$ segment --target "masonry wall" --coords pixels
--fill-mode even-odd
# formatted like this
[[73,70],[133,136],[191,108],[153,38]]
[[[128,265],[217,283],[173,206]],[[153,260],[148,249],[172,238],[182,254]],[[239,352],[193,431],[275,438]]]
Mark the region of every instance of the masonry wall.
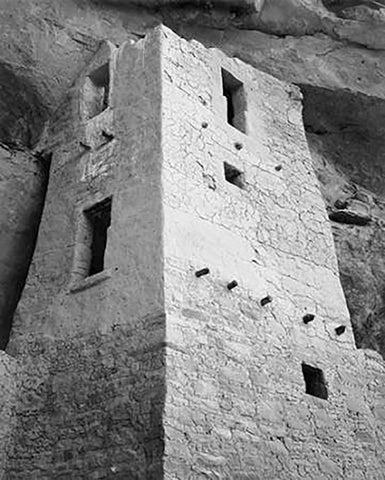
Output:
[[[12,317],[24,285],[33,252],[44,199],[44,192],[46,184],[46,170],[42,162],[28,151],[13,147],[0,145],[0,203],[1,207],[0,222],[0,348],[4,349],[8,341]],[[8,456],[12,451],[13,446],[12,435],[15,424],[14,413],[17,395],[18,367],[18,362],[4,351],[0,351],[0,479],[4,478],[6,464]]]
[[[229,479],[379,479],[383,477],[385,456],[383,412],[385,367],[378,356],[355,350],[349,317],[339,279],[333,241],[309,155],[302,125],[300,93],[296,88],[282,83],[212,49],[207,51],[197,43],[187,43],[167,32],[163,53],[163,98],[165,246],[165,290],[167,325],[167,393],[164,422],[166,435],[165,478],[176,479],[214,478]],[[246,101],[246,135],[228,124],[221,82],[221,67],[243,83]],[[328,400],[305,394],[302,362],[323,370],[328,392]],[[224,161],[245,175],[242,188],[225,181]],[[197,279],[195,272],[206,267],[211,272]],[[303,324],[304,314],[316,315],[312,322]],[[339,337],[334,330],[343,324],[347,330]],[[260,300],[269,295],[273,301],[263,307]],[[239,285],[230,291],[226,285],[235,279]]]
[[0,352],[0,393],[1,397],[0,406],[0,413],[1,417],[0,428],[0,478],[4,479],[5,467],[8,456],[12,450],[12,432],[14,425],[14,415],[13,415],[16,402],[17,386],[17,362],[4,352]]
[[[160,195],[161,136],[160,123],[161,86],[159,41],[157,31],[135,45],[127,44],[118,50],[109,43],[102,44],[98,53],[71,90],[52,123],[45,148],[53,153],[50,181],[36,249],[25,289],[15,317],[9,351],[20,364],[17,405],[13,433],[13,451],[9,456],[5,479],[17,479],[157,479],[162,477],[163,430],[161,416],[164,400],[164,309],[162,275],[162,219]],[[108,197],[112,197],[111,222],[108,233],[104,270],[90,277],[85,275],[89,236],[86,230],[84,211]],[[110,79],[107,96],[102,90],[108,75]],[[109,63],[109,75],[104,68]]]

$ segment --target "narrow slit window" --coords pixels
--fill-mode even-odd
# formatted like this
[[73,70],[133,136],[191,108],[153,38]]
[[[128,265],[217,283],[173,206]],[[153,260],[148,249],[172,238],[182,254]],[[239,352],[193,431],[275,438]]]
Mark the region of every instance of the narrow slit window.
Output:
[[222,78],[223,96],[225,96],[227,116],[227,122],[235,128],[246,134],[246,103],[244,87],[243,83],[227,71],[222,68]]
[[85,211],[85,215],[87,220],[90,234],[90,259],[89,263],[88,276],[91,276],[104,270],[104,260],[107,243],[108,230],[111,223],[111,205],[112,203],[111,198],[108,198]]
[[328,397],[328,393],[323,373],[321,369],[302,363],[302,370],[305,382],[306,390],[305,390],[307,394],[321,398],[326,400]]
[[224,162],[224,167],[225,179],[230,183],[231,183],[239,188],[244,188],[244,176],[243,172],[242,172],[235,167],[231,165],[226,162]]
[[85,114],[87,119],[90,119],[98,115],[108,107],[110,87],[109,63],[106,63],[92,73],[86,78],[84,95],[85,97]]

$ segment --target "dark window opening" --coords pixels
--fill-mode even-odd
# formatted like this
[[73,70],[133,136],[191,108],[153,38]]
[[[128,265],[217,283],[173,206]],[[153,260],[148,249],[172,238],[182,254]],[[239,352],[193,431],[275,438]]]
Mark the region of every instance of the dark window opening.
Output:
[[89,223],[91,236],[91,241],[90,248],[91,252],[89,266],[88,277],[104,270],[104,259],[107,242],[108,229],[111,223],[111,205],[112,203],[111,198],[108,198],[84,212]]
[[236,78],[226,70],[222,69],[222,80],[223,94],[226,100],[227,110],[227,122],[234,127],[246,134],[246,103],[243,83]]
[[87,77],[85,85],[85,107],[87,119],[90,119],[98,115],[108,107],[110,86],[109,64],[107,62]]
[[226,162],[224,162],[225,179],[230,183],[231,183],[241,189],[244,187],[244,174],[235,167],[231,165]]
[[303,363],[302,366],[302,370],[305,382],[306,388],[306,393],[326,400],[328,398],[328,394],[322,370]]

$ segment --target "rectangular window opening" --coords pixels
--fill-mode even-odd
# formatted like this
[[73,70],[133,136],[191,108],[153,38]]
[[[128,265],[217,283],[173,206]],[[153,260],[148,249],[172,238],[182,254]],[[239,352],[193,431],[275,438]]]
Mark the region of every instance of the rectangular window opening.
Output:
[[229,183],[231,183],[239,188],[244,188],[244,176],[243,172],[242,172],[235,167],[231,165],[226,162],[224,162],[224,166],[225,178]]
[[323,373],[321,369],[302,363],[302,370],[305,382],[306,390],[305,390],[307,394],[321,398],[326,400],[328,397],[328,393]]
[[107,242],[108,230],[111,223],[111,212],[112,200],[111,198],[107,198],[84,212],[89,226],[90,236],[90,257],[88,275],[89,277],[104,270],[104,259]]
[[222,69],[222,78],[223,96],[225,97],[227,110],[227,122],[235,128],[244,133],[246,133],[246,101],[243,83],[226,70]]
[[86,78],[85,89],[85,110],[86,118],[90,119],[98,115],[108,107],[109,102],[110,84],[109,63],[106,63],[93,72]]

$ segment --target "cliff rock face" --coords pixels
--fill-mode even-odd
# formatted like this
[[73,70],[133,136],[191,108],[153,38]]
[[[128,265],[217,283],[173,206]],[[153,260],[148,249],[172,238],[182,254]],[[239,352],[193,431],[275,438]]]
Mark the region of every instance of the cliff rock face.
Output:
[[1,313],[0,332],[0,347],[4,349],[8,341],[13,314],[23,288],[25,279],[34,249],[44,198],[48,175],[48,165],[25,151],[12,149],[5,146],[0,146],[0,202],[3,207],[0,216],[1,231],[0,242],[0,309]]

